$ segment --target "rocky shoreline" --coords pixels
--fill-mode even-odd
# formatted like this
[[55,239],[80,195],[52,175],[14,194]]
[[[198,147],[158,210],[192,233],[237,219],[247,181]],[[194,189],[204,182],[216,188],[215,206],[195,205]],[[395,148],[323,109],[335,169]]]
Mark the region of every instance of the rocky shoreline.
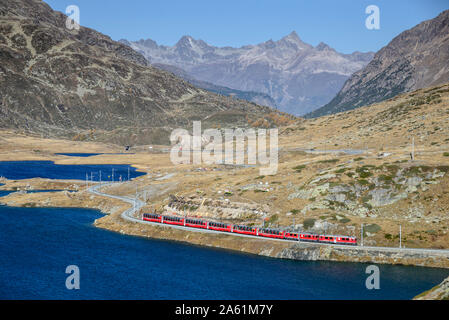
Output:
[[449,277],[444,280],[438,285],[420,294],[413,298],[413,300],[449,300]]

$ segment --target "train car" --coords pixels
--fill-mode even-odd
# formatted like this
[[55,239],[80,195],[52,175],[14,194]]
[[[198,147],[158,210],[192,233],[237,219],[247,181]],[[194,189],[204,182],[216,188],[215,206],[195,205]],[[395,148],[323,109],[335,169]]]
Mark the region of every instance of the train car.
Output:
[[172,216],[163,216],[162,219],[164,224],[174,225],[178,225],[183,226],[184,224],[184,218]]
[[185,226],[196,228],[208,229],[207,228],[207,226],[208,222],[196,219],[186,218],[185,221]]
[[300,241],[311,242],[319,242],[319,236],[317,235],[310,234],[300,233],[299,238]]
[[233,228],[232,232],[234,233],[243,234],[252,235],[256,236],[258,232],[257,228],[243,225],[234,225]]
[[152,213],[144,213],[142,217],[143,220],[145,221],[156,222],[161,223],[161,219],[162,219],[161,215]]
[[319,238],[319,242],[324,243],[337,243],[337,238],[336,236],[326,235],[320,235]]
[[212,230],[228,232],[231,232],[232,228],[232,226],[233,225],[229,224],[214,222],[209,222],[208,225],[208,229]]
[[261,229],[258,231],[258,235],[264,237],[272,238],[283,239],[284,237],[284,232],[279,230],[264,228],[266,229]]
[[335,236],[336,238],[336,243],[340,244],[351,245],[357,245],[357,239],[356,237],[342,236]]
[[342,244],[353,245],[357,245],[357,239],[354,237],[345,236],[325,235],[320,235],[319,238],[319,242],[326,243]]
[[299,234],[297,233],[289,232],[285,232],[284,234],[284,238],[290,240],[294,240],[299,241]]

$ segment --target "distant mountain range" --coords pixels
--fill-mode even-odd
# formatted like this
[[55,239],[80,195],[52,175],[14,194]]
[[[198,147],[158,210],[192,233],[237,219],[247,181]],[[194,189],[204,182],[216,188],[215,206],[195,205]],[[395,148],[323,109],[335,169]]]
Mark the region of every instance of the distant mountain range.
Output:
[[182,69],[172,65],[161,64],[156,62],[153,66],[160,69],[168,71],[185,80],[197,87],[219,94],[253,102],[259,105],[272,107],[277,109],[275,100],[267,94],[261,93],[260,92],[244,91],[228,88],[230,87],[219,86],[209,82],[198,80],[189,75],[186,71]]
[[255,121],[267,114],[273,113],[272,109],[244,101],[221,96],[198,88],[168,72],[150,66],[144,57],[127,46],[91,29],[82,26],[79,31],[66,29],[66,15],[52,10],[47,4],[39,0],[16,0],[12,1],[0,1],[0,127],[13,129],[29,133],[37,133],[46,136],[67,137],[77,139],[101,137],[108,141],[127,144],[160,144],[168,142],[171,130],[178,127],[190,127],[193,120],[202,120],[203,127],[222,126],[249,126],[249,121]]
[[445,83],[449,81],[449,10],[446,10],[433,19],[425,21],[410,29],[403,32],[396,37],[386,46],[376,53],[373,59],[366,67],[352,75],[346,82],[341,90],[332,101],[321,108],[307,115],[307,117],[317,117],[353,109],[366,105],[388,99],[398,94]]
[[152,65],[167,66],[174,66],[180,69],[186,74],[182,77],[219,86],[246,92],[261,93],[273,98],[279,109],[296,115],[301,115],[319,108],[328,102],[336,95],[350,75],[366,66],[375,54],[371,52],[366,53],[356,52],[349,54],[339,53],[327,45],[322,43],[314,47],[302,41],[296,33],[292,33],[278,41],[270,40],[257,45],[249,45],[238,48],[212,46],[201,40],[196,40],[189,36],[184,36],[173,46],[159,45],[151,39],[136,41],[120,40],[147,58]]

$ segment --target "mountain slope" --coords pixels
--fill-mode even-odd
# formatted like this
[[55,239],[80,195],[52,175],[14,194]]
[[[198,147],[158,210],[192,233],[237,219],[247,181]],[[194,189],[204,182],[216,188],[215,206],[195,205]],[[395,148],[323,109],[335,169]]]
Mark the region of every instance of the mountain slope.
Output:
[[277,41],[270,40],[261,44],[244,46],[240,48],[224,47],[214,47],[201,40],[196,40],[189,36],[184,36],[173,46],[163,46],[150,39],[132,42],[125,40],[120,41],[129,45],[138,52],[142,53],[152,64],[172,65],[185,70],[190,77],[222,86],[243,91],[251,91],[264,93],[272,97],[281,110],[300,115],[318,108],[331,100],[351,74],[365,66],[373,58],[373,53],[365,53],[341,54],[323,43],[314,47],[302,41],[294,31],[287,36]]
[[[1,0],[0,8],[0,127],[18,129],[28,132],[40,133],[46,136],[58,136],[73,137],[85,131],[94,131],[112,141],[127,143],[156,143],[167,142],[172,127],[190,126],[192,120],[211,119],[215,116],[219,125],[248,125],[248,117],[258,119],[261,115],[271,112],[271,109],[243,101],[224,97],[199,89],[169,73],[149,66],[145,58],[128,47],[96,31],[82,27],[78,30],[69,31],[65,26],[66,16],[53,10],[44,2],[37,0],[27,0],[5,1]],[[204,126],[217,124],[205,121]]]
[[182,69],[172,65],[160,64],[157,63],[152,66],[170,72],[183,79],[187,81],[197,87],[203,89],[219,94],[249,101],[257,104],[274,108],[276,106],[276,102],[269,95],[257,92],[247,91],[243,91],[222,86],[215,85],[212,83],[205,81],[198,80],[190,76],[186,71]]
[[445,83],[449,80],[449,10],[445,10],[438,17],[423,22],[411,29],[403,32],[393,39],[388,45],[377,52],[372,61],[363,69],[353,74],[346,82],[342,89],[333,100],[321,108],[306,116],[315,117],[353,109],[365,105],[388,99],[400,93]]

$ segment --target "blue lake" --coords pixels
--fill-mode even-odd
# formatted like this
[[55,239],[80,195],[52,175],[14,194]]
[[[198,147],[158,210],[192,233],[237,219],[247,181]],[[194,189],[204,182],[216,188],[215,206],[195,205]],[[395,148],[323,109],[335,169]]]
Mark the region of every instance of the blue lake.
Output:
[[146,174],[135,170],[137,169],[129,165],[117,164],[109,164],[105,165],[95,164],[66,165],[56,164],[51,161],[0,161],[0,175],[9,179],[15,180],[35,178],[37,177],[44,178],[55,179],[86,180],[86,173],[90,178],[92,173],[92,180],[99,181],[100,177],[100,170],[103,181],[112,181],[112,170],[114,170],[114,181],[119,181],[119,177],[122,176],[122,180],[128,180],[128,167],[130,174],[130,179]]
[[[93,227],[91,223],[102,215],[97,211],[86,209],[60,208],[17,208],[0,206],[0,299],[7,299],[409,299],[443,280],[449,274],[449,270],[415,267],[380,265],[380,290],[366,290],[365,285],[367,264],[320,262],[306,262],[274,259],[224,250],[206,248],[173,242],[153,240],[122,235]],[[80,290],[68,290],[65,286],[66,277],[65,270],[68,265],[77,265],[80,270]]]
[[73,157],[89,157],[99,155],[105,155],[103,154],[110,155],[114,155],[131,154],[135,154],[133,153],[55,153],[55,155],[61,155]]

